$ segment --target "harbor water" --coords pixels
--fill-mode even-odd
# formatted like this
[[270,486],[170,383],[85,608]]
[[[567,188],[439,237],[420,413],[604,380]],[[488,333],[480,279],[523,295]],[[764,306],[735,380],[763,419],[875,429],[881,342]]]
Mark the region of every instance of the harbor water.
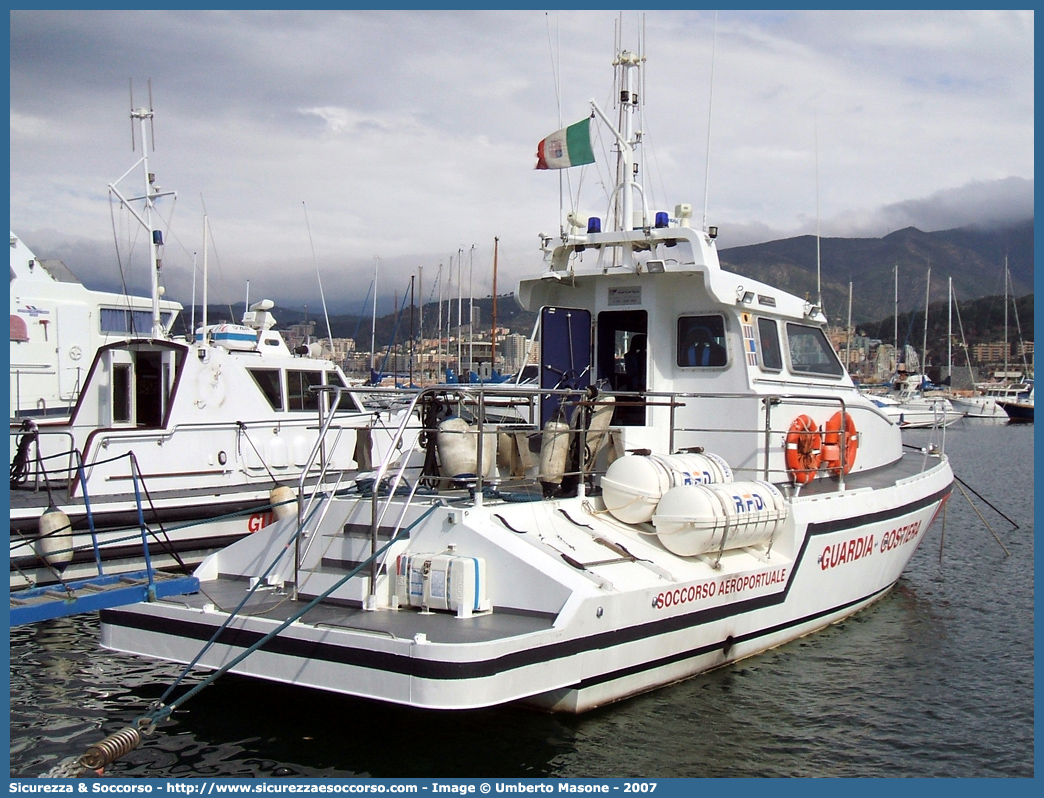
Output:
[[[528,778],[565,777],[1032,777],[1034,773],[1034,469],[1033,426],[965,419],[945,432],[945,447],[978,512],[961,491],[961,481],[896,587],[873,606],[834,627],[739,663],[581,716],[546,715],[515,707],[456,713],[424,712],[235,677],[223,677],[195,697],[104,775],[119,778],[249,777]],[[181,668],[99,650],[96,614],[19,627],[10,632],[10,776],[36,777],[100,739],[134,722],[179,674]],[[926,444],[931,433],[909,430],[903,437],[912,447]]]

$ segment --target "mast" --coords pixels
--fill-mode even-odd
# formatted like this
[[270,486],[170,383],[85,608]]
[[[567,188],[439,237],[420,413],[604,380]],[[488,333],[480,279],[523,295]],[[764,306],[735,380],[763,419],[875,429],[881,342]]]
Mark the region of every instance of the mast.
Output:
[[373,374],[375,363],[375,331],[377,308],[377,285],[379,258],[375,255],[374,286],[373,307],[372,311],[371,334],[370,362],[371,380]]
[[1008,273],[1008,259],[1006,253],[1005,260],[1005,284],[1004,282],[1005,294],[1004,305],[1005,309],[1004,332],[1004,380],[1008,382],[1008,366],[1009,344],[1008,327],[1009,323],[1008,310],[1008,298],[1009,294]]
[[443,281],[442,276],[443,264],[440,263],[437,278],[439,289],[438,312],[437,339],[437,351],[436,355],[438,374],[438,381],[442,382],[444,377],[443,362],[443,348],[442,344],[443,336],[443,326],[442,322],[443,310]]
[[896,261],[894,268],[895,291],[894,296],[894,340],[896,363],[896,372],[898,369],[898,365],[900,361],[899,351],[898,334],[898,265]]
[[815,169],[816,191],[816,217],[817,221],[816,232],[816,264],[818,305],[826,318],[825,310],[823,310],[823,299],[821,285],[821,245],[820,222],[819,174],[818,145],[818,117],[816,114],[815,137]]
[[[947,378],[951,378],[952,370],[952,315],[953,301],[952,276],[948,276],[948,332],[947,363]],[[950,379],[951,384],[952,389],[952,379]]]
[[463,306],[462,283],[462,269],[463,247],[458,249],[457,269],[458,285],[458,317],[457,340],[457,367],[458,381],[463,371],[462,362],[462,310]]
[[192,291],[192,296],[191,317],[190,326],[191,340],[195,341],[196,332],[195,321],[195,311],[196,313],[195,300],[196,295],[195,292],[196,288],[197,254],[193,252],[193,268]]
[[[151,334],[154,339],[165,338],[165,331],[162,324],[159,301],[160,292],[159,277],[162,266],[161,251],[163,244],[163,235],[161,230],[154,228],[153,211],[157,199],[167,196],[177,196],[175,191],[162,192],[155,184],[155,174],[150,171],[148,157],[149,141],[146,128],[146,119],[151,127],[154,116],[151,99],[151,81],[149,87],[149,108],[133,108],[133,96],[131,99],[132,149],[134,145],[134,119],[139,122],[142,145],[142,158],[117,180],[109,184],[108,189],[118,197],[121,203],[146,230],[149,238],[150,275],[152,306],[152,325]],[[128,199],[123,196],[116,186],[140,164],[144,178],[144,191],[142,196]],[[129,203],[135,201],[143,202],[143,214],[138,213]]]
[[848,309],[848,313],[846,329],[846,371],[850,371],[851,363],[850,353],[851,351],[852,327],[852,282],[850,281],[849,286]]
[[413,375],[414,359],[414,350],[415,332],[414,328],[415,284],[415,278],[411,274],[410,291],[410,337],[409,360],[409,372],[410,388],[414,383]]
[[308,217],[306,203],[302,201],[308,235],[313,258],[313,262],[316,272],[319,291],[328,333],[328,340],[330,348],[331,357],[333,357],[335,349],[333,342],[331,325],[322,284],[321,280],[321,276],[314,248]]
[[491,316],[492,316],[491,327],[491,374],[495,367],[497,311],[497,267],[498,245],[499,238],[495,236],[494,243],[493,276],[492,305]]
[[[418,308],[417,328],[420,332],[418,347],[418,359],[424,362],[424,266],[417,266],[417,288],[421,293],[421,302]],[[413,377],[411,372],[408,380],[412,383]],[[424,374],[424,368],[422,364],[421,373]]]
[[208,299],[208,215],[204,215],[203,240],[204,249],[203,268],[203,285],[202,308],[202,323],[203,333],[202,340],[205,344],[207,340]]
[[928,321],[928,307],[930,292],[930,279],[931,269],[929,265],[927,276],[926,287],[926,301],[922,350],[922,355],[920,383],[923,387],[924,379],[926,374],[927,358],[927,343]]
[[[618,166],[618,184],[614,190],[617,212],[617,226],[619,230],[630,230],[633,226],[633,192],[641,190],[635,179],[637,168],[635,152],[638,142],[635,136],[633,118],[638,109],[639,99],[635,72],[646,59],[642,56],[622,49],[612,64],[621,68],[621,79],[619,121],[619,129],[614,125],[593,99],[589,101],[593,111],[605,123],[616,139],[619,153]],[[643,225],[648,223],[644,194],[642,194],[643,212]]]
[[473,244],[470,250],[469,273],[469,347],[468,351],[469,359],[469,371],[474,369],[474,296],[473,289],[474,255],[475,244]]

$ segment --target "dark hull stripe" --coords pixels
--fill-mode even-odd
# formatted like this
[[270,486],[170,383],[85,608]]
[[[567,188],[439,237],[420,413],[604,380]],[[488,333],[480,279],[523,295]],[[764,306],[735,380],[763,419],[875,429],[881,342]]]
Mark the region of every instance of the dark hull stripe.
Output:
[[865,602],[872,601],[888,592],[895,582],[865,597],[797,619],[734,637],[728,640],[705,645],[655,660],[644,662],[632,667],[602,674],[582,681],[571,689],[581,690],[635,675],[644,672],[671,665],[716,651],[726,653],[726,644],[731,648],[737,644],[775,634],[782,631],[809,623]]
[[[191,521],[208,521],[219,517],[236,513],[261,512],[270,509],[269,501],[261,496],[247,499],[236,499],[209,504],[187,502],[179,505],[153,508],[143,504],[143,513],[148,524],[175,523]],[[92,511],[96,530],[101,531],[138,527],[138,509],[116,511]],[[38,512],[32,516],[11,518],[11,532],[35,536],[38,530],[38,518],[45,508],[38,508]],[[88,532],[89,527],[83,506],[75,508],[65,507],[64,511],[68,513],[74,532]]]
[[[871,520],[880,521],[904,515],[931,505],[950,495],[949,487],[933,495],[885,512],[810,526],[785,588],[777,593],[661,619],[647,623],[514,652],[497,658],[463,662],[444,662],[276,636],[260,649],[272,653],[379,670],[432,680],[484,678],[518,668],[545,663],[583,653],[636,642],[770,607],[785,602],[812,536],[860,526]],[[213,626],[113,609],[101,611],[102,623],[202,641],[209,640],[214,630]],[[890,589],[890,584],[868,595],[777,626],[751,632],[738,640],[752,639],[821,618],[872,599]],[[218,644],[246,648],[260,640],[264,634],[252,631],[225,629],[217,640]],[[679,653],[664,660],[640,664],[633,669],[634,674],[724,647],[726,640],[715,644]],[[629,673],[594,677],[600,680],[613,680]]]
[[[191,555],[197,552],[209,551],[224,548],[245,537],[248,533],[239,534],[160,542],[150,537],[149,542],[149,550],[152,557],[169,555],[173,552],[179,555]],[[140,536],[135,542],[117,546],[99,546],[103,565],[124,560],[138,560],[144,562]],[[35,553],[27,556],[19,556],[11,558],[11,572],[44,566]],[[93,548],[75,550],[70,565],[95,562]],[[25,546],[21,551],[32,551],[32,546]]]

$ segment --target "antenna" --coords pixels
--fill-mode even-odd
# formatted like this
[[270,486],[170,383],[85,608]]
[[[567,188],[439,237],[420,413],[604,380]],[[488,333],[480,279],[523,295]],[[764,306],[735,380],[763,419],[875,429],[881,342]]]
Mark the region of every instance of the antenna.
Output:
[[715,18],[714,31],[712,43],[712,54],[710,78],[710,86],[708,110],[708,119],[705,176],[705,190],[703,220],[702,228],[706,233],[707,227],[707,209],[709,197],[709,176],[711,141],[711,126],[712,116],[714,69],[716,53],[717,23],[718,15],[715,11]]
[[308,217],[306,203],[302,200],[302,205],[306,222],[306,226],[313,258],[313,263],[316,271],[321,300],[328,331],[328,338],[330,346],[331,356],[333,356],[335,352],[332,336],[332,330],[329,317],[321,280],[321,277],[317,261]]
[[132,151],[136,151],[136,146],[134,122],[134,112],[133,89],[133,79],[129,77],[129,91],[130,113],[130,122],[132,138]]
[[820,221],[819,166],[818,139],[818,112],[816,110],[814,128],[815,153],[816,210],[816,262],[817,284],[818,303],[821,311],[826,318],[826,314],[823,305],[823,298],[821,284],[821,244]]
[[[150,138],[153,152],[155,151],[154,118],[154,113],[151,86],[151,78],[147,79],[149,103]],[[143,149],[144,147],[144,141],[143,143]]]

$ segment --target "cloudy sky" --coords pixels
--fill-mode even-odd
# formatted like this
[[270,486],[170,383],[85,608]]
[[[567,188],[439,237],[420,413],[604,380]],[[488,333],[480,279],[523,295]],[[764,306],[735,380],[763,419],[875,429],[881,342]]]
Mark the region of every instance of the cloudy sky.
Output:
[[[427,297],[440,264],[455,275],[462,251],[464,281],[473,269],[476,295],[489,293],[494,237],[499,237],[500,292],[541,266],[537,234],[559,231],[561,174],[566,209],[576,204],[582,216],[605,214],[609,139],[604,128],[593,136],[598,165],[559,173],[534,170],[536,143],[547,134],[589,115],[592,97],[613,117],[612,68],[617,26],[627,49],[638,49],[638,13],[602,11],[415,11],[240,12],[11,12],[11,228],[41,257],[61,258],[92,288],[119,285],[117,249],[133,285],[147,286],[140,232],[110,200],[107,187],[134,165],[141,152],[131,150],[129,82],[137,105],[146,104],[151,78],[155,140],[150,165],[158,184],[179,194],[159,203],[167,234],[163,277],[169,297],[190,303],[194,252],[201,270],[204,210],[211,225],[210,300],[232,302],[268,296],[285,305],[319,307],[319,278],[332,312],[359,311],[378,261],[383,308],[422,266]],[[720,248],[811,232],[829,236],[878,236],[912,224],[926,231],[1023,219],[1033,215],[1034,12],[906,12],[656,11],[646,13],[642,181],[656,209],[687,202],[720,229]],[[142,188],[136,171],[120,186],[135,196]]]

